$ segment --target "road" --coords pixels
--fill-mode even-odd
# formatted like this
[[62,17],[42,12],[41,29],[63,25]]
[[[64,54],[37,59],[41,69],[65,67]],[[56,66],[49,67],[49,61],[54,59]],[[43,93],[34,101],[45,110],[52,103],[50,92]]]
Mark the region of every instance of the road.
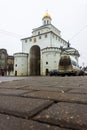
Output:
[[42,76],[35,76],[29,77],[31,76],[27,77],[0,77],[2,82],[0,84],[0,130],[87,130],[87,76],[79,76],[71,77],[73,76],[67,77],[52,77],[46,76],[48,77]]

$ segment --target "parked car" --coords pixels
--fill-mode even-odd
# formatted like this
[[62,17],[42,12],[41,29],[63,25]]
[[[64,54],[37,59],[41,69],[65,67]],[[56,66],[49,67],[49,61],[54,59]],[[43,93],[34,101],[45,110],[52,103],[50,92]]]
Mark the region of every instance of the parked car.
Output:
[[83,68],[84,72],[84,75],[87,75],[87,67],[85,67]]
[[87,75],[87,70],[85,70],[84,73],[84,75]]
[[79,75],[80,76],[84,76],[85,75],[85,71],[81,69]]
[[56,69],[49,71],[49,75],[52,76],[58,76],[59,74],[58,70]]

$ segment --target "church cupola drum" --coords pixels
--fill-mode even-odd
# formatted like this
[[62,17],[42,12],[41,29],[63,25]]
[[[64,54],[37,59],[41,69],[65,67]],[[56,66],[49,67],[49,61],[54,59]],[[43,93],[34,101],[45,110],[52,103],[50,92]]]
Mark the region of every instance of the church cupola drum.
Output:
[[50,15],[47,13],[43,16],[42,21],[43,21],[43,25],[51,24],[51,20],[52,20]]

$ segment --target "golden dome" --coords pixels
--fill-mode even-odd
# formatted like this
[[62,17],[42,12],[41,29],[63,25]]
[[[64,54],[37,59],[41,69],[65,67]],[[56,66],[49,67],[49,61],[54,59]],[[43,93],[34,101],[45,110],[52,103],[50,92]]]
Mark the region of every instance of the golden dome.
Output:
[[45,18],[50,18],[51,20],[51,16],[47,13],[42,17]]

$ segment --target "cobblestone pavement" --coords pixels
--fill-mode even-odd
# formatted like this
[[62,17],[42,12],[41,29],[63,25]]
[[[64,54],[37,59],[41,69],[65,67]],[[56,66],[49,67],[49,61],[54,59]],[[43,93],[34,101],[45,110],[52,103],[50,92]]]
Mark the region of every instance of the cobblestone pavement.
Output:
[[87,130],[87,76],[63,77],[52,77],[46,76],[48,77],[33,76],[35,77],[24,77],[17,79],[13,81],[8,79],[8,82],[1,82],[0,85],[0,130]]
[[24,77],[18,77],[10,76],[12,77],[6,76],[0,76],[0,84],[1,82],[10,81],[23,79],[24,79],[28,78],[26,76]]

